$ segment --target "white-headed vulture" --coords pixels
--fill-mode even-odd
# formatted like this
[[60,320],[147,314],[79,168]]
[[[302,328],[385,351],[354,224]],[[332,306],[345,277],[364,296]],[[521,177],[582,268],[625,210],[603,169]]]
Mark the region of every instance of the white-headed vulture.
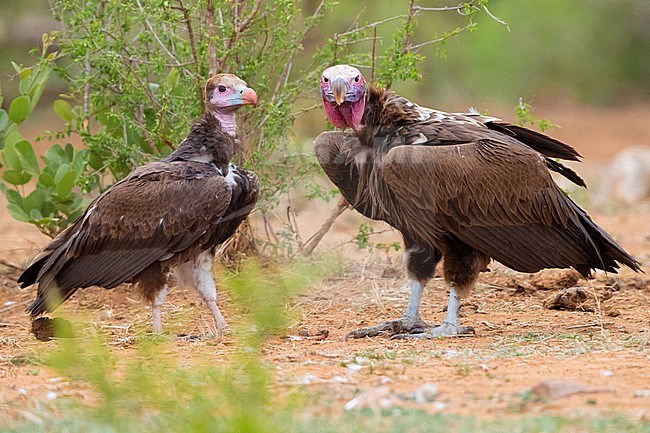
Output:
[[[405,246],[405,260],[411,285],[411,294],[406,310],[400,319],[349,333],[350,338],[388,333],[398,338],[412,337],[427,338],[473,333],[473,328],[460,326],[458,311],[461,299],[469,294],[479,275],[493,259],[517,271],[531,273],[547,268],[573,268],[586,277],[596,268],[615,273],[621,263],[640,272],[640,264],[627,253],[554,183],[549,170],[556,171],[580,186],[586,186],[578,174],[554,159],[578,160],[580,155],[571,147],[540,133],[484,116],[473,110],[465,114],[443,112],[419,106],[388,90],[367,85],[359,69],[346,65],[338,65],[323,71],[320,86],[325,113],[331,124],[340,129],[352,128],[352,132],[324,132],[315,140],[316,155],[326,174],[356,210],[368,218],[384,221],[402,233]],[[433,276],[437,263],[443,258],[443,274],[451,292],[446,317],[440,326],[430,327],[420,319],[419,306],[424,284]]]
[[243,105],[257,105],[257,95],[244,81],[229,73],[213,76],[206,84],[207,105],[210,111],[192,125],[189,134],[171,154],[163,159],[137,168],[94,200],[81,217],[48,244],[18,280],[22,288],[38,283],[37,297],[27,309],[33,317],[52,311],[81,288],[96,286],[110,289],[124,282],[136,283],[144,299],[152,305],[153,332],[162,332],[161,306],[168,291],[167,272],[176,266],[183,281],[194,286],[206,302],[214,318],[218,335],[228,327],[216,304],[216,292],[210,251],[229,238],[254,207],[258,193],[258,182],[254,173],[239,168],[230,162],[235,146],[235,111]]

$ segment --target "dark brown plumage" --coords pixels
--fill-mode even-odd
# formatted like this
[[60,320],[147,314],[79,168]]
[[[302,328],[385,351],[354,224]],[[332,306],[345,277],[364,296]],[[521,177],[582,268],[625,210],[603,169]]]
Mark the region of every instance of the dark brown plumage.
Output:
[[[172,154],[162,160],[139,167],[94,200],[82,216],[44,248],[18,280],[22,288],[38,283],[38,296],[26,311],[36,316],[55,309],[79,288],[98,286],[110,289],[124,282],[137,283],[144,299],[154,305],[154,332],[160,332],[160,305],[166,293],[166,272],[179,265],[196,260],[202,254],[228,239],[252,210],[257,198],[258,184],[254,174],[229,163],[233,153],[235,137],[223,128],[215,113],[209,113],[194,123],[187,137]],[[214,281],[202,281],[211,279],[211,260],[206,259],[203,269],[190,269],[194,274],[194,284],[207,302],[217,322],[224,320],[215,304]],[[233,76],[219,76],[226,83],[234,79],[242,81]],[[217,323],[217,329],[223,327],[224,323]]]
[[[466,114],[446,113],[421,107],[385,89],[370,87],[365,98],[363,116],[358,124],[349,122],[355,133],[328,132],[316,139],[316,154],[326,173],[358,211],[369,218],[383,220],[400,231],[405,241],[407,268],[413,283],[411,300],[402,319],[350,334],[355,337],[375,334],[381,331],[400,332],[423,331],[419,315],[419,299],[423,284],[432,276],[438,261],[444,256],[443,272],[451,290],[447,317],[441,326],[418,335],[428,337],[463,333],[470,330],[460,326],[457,316],[458,298],[468,295],[480,273],[492,258],[517,271],[535,272],[545,268],[574,268],[585,277],[595,268],[615,273],[621,263],[639,272],[639,263],[628,254],[553,182],[549,169],[556,171],[579,185],[585,184],[576,173],[551,158],[578,159],[579,155],[573,148],[542,134],[471,112]],[[321,82],[324,104],[336,103],[336,97],[327,97],[328,87],[322,84],[357,76],[358,71],[337,66],[325,72]],[[357,81],[350,80],[342,94],[348,94]],[[326,106],[331,113],[337,106]]]

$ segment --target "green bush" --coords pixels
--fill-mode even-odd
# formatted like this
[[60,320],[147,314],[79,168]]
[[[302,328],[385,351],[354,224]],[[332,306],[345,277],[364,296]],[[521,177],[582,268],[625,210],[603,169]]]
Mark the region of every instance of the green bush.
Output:
[[[463,31],[475,29],[474,15],[486,9],[486,0],[473,0],[454,7],[463,14],[465,25],[431,36],[417,36],[414,30],[420,17],[433,13],[411,2],[403,4],[397,14],[375,22],[363,22],[362,15],[353,20],[348,30],[316,42],[310,34],[337,5],[334,1],[324,0],[316,5],[286,0],[235,2],[228,0],[167,1],[118,0],[102,1],[52,0],[53,16],[62,23],[62,30],[44,38],[41,54],[33,68],[15,66],[20,78],[21,95],[12,102],[8,113],[0,112],[0,132],[6,145],[1,154],[5,167],[2,186],[13,216],[36,225],[46,234],[55,235],[79,215],[86,203],[82,198],[98,195],[106,187],[125,176],[136,166],[167,154],[185,137],[191,123],[204,109],[204,81],[215,72],[233,72],[247,80],[260,96],[259,108],[239,111],[240,136],[245,145],[236,158],[240,164],[255,171],[261,182],[260,211],[270,215],[282,196],[298,184],[310,199],[328,199],[333,194],[312,180],[320,169],[312,152],[300,153],[293,145],[292,127],[297,116],[319,106],[315,92],[323,69],[331,64],[345,62],[371,68],[370,75],[386,86],[398,80],[418,79],[424,48],[441,43]],[[42,157],[44,165],[38,164],[31,145],[16,133],[18,125],[32,112],[52,70],[67,81],[70,90],[54,103],[53,109],[65,123],[65,130],[50,135],[59,140],[78,135],[84,144],[82,151],[56,144]],[[389,44],[382,45],[376,29],[392,35]],[[46,52],[56,38],[61,54]],[[292,233],[289,222],[279,233]],[[286,249],[297,251],[291,238]],[[34,190],[29,181],[38,179]]]

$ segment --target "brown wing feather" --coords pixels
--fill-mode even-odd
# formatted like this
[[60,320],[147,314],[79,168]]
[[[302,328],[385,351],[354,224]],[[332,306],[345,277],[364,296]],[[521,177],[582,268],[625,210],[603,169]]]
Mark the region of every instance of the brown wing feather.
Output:
[[110,288],[129,280],[154,262],[167,260],[199,243],[209,242],[212,229],[216,226],[230,203],[232,192],[231,187],[215,167],[201,163],[184,162],[160,163],[156,162],[139,168],[95,200],[75,224],[55,238],[36,259],[33,266],[38,266],[38,274],[34,276],[26,272],[20,281],[24,287],[39,281],[38,297],[52,298],[45,293],[49,290],[56,290],[61,301],[70,296],[76,288],[94,285]]
[[[602,238],[603,231],[594,224],[588,225],[588,216],[555,185],[546,167],[545,158],[522,144],[518,146],[489,140],[479,140],[467,144],[447,146],[399,146],[390,150],[384,160],[383,171],[385,181],[401,202],[405,214],[400,219],[406,230],[435,245],[447,236],[454,236],[489,256],[516,270],[530,272],[550,267],[562,268],[572,266],[579,270],[594,268],[613,270],[619,266],[611,258],[635,265],[634,261],[618,247],[610,237]],[[625,256],[615,253],[599,244],[610,242]],[[596,227],[600,238],[593,234]]]
[[372,206],[366,198],[359,194],[360,170],[364,164],[372,164],[372,161],[367,159],[369,154],[354,135],[342,132],[327,131],[320,134],[314,141],[317,159],[328,177],[339,189],[345,199],[361,214],[369,218],[386,221],[390,224],[390,216],[380,210],[372,211]]

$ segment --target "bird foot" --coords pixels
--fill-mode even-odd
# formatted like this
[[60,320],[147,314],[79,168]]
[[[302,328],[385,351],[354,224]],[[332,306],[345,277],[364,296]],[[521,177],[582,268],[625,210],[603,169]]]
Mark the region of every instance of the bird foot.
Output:
[[390,338],[391,340],[396,339],[431,339],[445,337],[465,337],[475,335],[475,329],[472,327],[466,327],[455,324],[448,323],[443,321],[441,325],[428,329],[430,330],[417,333],[402,333],[394,335]]
[[350,332],[346,335],[345,340],[352,338],[359,339],[357,338],[372,337],[382,334],[393,336],[398,335],[406,335],[412,333],[424,333],[426,329],[430,329],[430,325],[420,319],[414,319],[406,317],[403,317],[399,319],[385,322],[381,324],[371,327],[358,329]]

